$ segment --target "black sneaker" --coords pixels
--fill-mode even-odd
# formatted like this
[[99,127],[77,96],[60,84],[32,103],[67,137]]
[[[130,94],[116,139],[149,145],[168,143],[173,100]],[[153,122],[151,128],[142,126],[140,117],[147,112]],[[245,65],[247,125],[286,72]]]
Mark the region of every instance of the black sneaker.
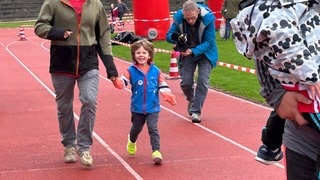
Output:
[[265,145],[261,145],[259,149],[255,158],[255,160],[256,160],[264,164],[269,165],[279,162],[283,157],[283,152],[282,154],[281,148],[278,148],[275,152],[269,148]]

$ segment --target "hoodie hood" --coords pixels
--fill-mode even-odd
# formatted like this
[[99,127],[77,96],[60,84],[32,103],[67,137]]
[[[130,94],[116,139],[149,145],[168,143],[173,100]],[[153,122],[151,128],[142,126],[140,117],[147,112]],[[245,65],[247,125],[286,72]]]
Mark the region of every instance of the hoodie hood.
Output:
[[232,19],[231,24],[233,31],[236,43],[236,47],[239,53],[250,59],[251,59],[255,51],[256,51],[255,46],[256,46],[255,42],[256,34],[264,18],[270,15],[268,14],[275,8],[268,8],[271,6],[278,8],[284,7],[285,6],[292,5],[300,3],[315,2],[320,1],[320,0],[258,0],[251,5],[246,7],[240,11],[236,18]]

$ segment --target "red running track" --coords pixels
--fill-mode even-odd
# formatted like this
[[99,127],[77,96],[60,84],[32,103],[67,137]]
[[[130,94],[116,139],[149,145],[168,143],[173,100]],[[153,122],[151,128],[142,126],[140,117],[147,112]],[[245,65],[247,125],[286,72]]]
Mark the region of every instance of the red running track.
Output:
[[[135,157],[130,157],[126,151],[127,134],[131,125],[129,108],[130,102],[130,93],[128,89],[121,90],[115,89],[110,81],[105,78],[106,74],[103,66],[100,71],[101,74],[98,101],[97,117],[95,126],[94,141],[92,149],[94,164],[92,168],[85,168],[79,163],[67,164],[63,162],[63,148],[60,142],[53,89],[48,71],[49,61],[49,41],[36,37],[31,29],[25,31],[28,41],[18,41],[18,29],[0,29],[0,78],[1,83],[0,116],[2,128],[0,134],[0,150],[1,154],[0,175],[0,180],[28,180],[93,179],[97,180],[116,179],[126,180],[135,179],[165,179],[236,180],[255,180],[286,179],[283,163],[267,166],[257,162],[254,159],[256,151],[261,143],[260,139],[261,129],[269,115],[270,109],[214,90],[210,90],[203,109],[201,124],[192,124],[186,111],[187,103],[179,87],[180,80],[169,80],[168,82],[177,98],[178,104],[173,107],[161,100],[162,110],[159,121],[159,128],[161,139],[161,151],[165,159],[161,166],[155,166],[151,159],[151,148],[147,131],[145,127],[138,140],[138,151]],[[121,73],[129,66],[128,62],[116,59],[116,65]],[[78,93],[76,89],[75,104],[75,114],[77,119],[80,110],[80,103],[77,97]]]

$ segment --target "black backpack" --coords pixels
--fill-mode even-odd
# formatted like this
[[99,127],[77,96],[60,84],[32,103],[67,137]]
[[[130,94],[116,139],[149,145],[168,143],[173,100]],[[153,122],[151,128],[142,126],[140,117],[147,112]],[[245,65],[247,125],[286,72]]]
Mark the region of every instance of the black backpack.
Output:
[[239,10],[245,9],[244,8],[249,6],[255,3],[257,0],[242,0],[239,4]]

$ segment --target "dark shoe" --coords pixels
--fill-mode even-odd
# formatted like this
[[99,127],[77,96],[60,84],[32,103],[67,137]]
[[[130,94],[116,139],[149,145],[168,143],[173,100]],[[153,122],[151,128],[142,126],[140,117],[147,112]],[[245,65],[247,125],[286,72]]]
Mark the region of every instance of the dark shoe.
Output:
[[189,101],[187,109],[189,115],[191,116],[192,114],[191,109],[193,105],[194,102],[193,101]]
[[192,117],[191,115],[192,121],[194,123],[200,123],[201,122],[200,115],[195,113],[192,113]]
[[283,157],[283,152],[282,154],[281,148],[279,148],[276,150],[272,150],[265,145],[261,145],[259,149],[255,158],[255,160],[256,160],[264,164],[269,165],[279,162]]

